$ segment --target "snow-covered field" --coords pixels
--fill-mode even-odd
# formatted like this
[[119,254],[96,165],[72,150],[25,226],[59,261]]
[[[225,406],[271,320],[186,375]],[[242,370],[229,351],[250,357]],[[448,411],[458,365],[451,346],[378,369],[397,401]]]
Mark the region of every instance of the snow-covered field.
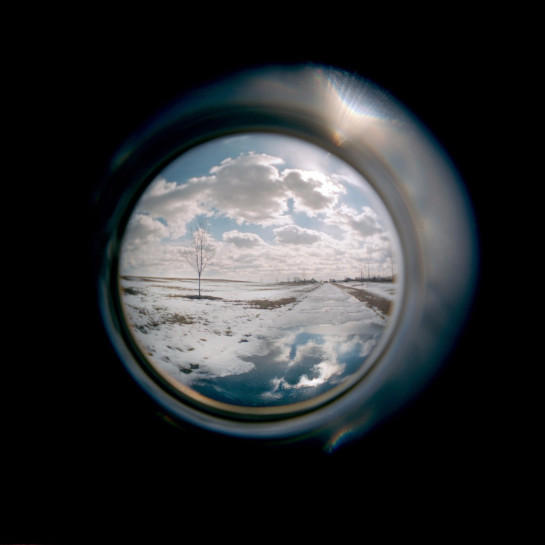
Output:
[[[178,381],[211,398],[234,404],[258,406],[285,404],[312,397],[336,385],[359,369],[383,332],[387,318],[331,283],[295,283],[273,284],[212,280],[202,280],[202,299],[197,299],[197,280],[133,277],[122,277],[120,282],[127,320],[132,327],[135,338],[152,363]],[[395,285],[387,284],[389,291],[381,296],[395,296]],[[365,289],[374,288],[369,284]]]

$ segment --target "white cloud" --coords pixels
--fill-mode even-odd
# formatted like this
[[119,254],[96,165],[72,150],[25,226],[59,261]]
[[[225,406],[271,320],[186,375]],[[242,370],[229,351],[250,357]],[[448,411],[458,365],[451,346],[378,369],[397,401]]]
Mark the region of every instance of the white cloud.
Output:
[[[160,178],[150,185],[138,205],[136,214],[144,214],[164,220],[164,225],[169,229],[162,234],[174,240],[186,234],[186,224],[199,214],[217,214],[231,218],[240,224],[254,224],[262,226],[285,226],[294,223],[288,212],[288,200],[293,198],[293,210],[311,217],[319,215],[326,223],[363,236],[369,236],[382,230],[376,215],[370,207],[363,207],[360,211],[339,203],[340,196],[347,191],[339,180],[321,173],[291,169],[286,169],[280,172],[277,167],[283,163],[282,159],[265,154],[250,153],[227,159],[210,169],[209,175],[198,178],[192,178],[185,183],[180,184]],[[277,241],[296,244],[309,244],[319,240],[318,235],[302,230],[293,229],[279,232]],[[249,238],[241,243],[251,247]]]
[[321,212],[328,212],[336,205],[340,194],[345,192],[344,186],[323,174],[315,172],[309,172],[293,169],[287,169],[282,172],[284,182],[286,187],[294,201],[294,210],[297,212],[303,212],[312,217]]
[[219,210],[222,214],[234,219],[240,224],[245,223],[253,223],[264,226],[285,224],[291,220],[285,215],[287,209],[286,192],[276,166],[284,162],[279,158],[263,154],[251,154],[240,155],[234,159],[230,158],[226,159],[218,166],[214,167],[210,170],[211,176],[190,180],[201,183],[209,192],[206,201],[209,207]]
[[284,244],[307,245],[313,244],[317,242],[321,239],[321,235],[319,232],[297,226],[298,225],[289,225],[274,229],[275,237],[275,242],[278,244]]
[[361,237],[368,237],[384,231],[379,221],[378,216],[374,210],[368,206],[363,206],[359,212],[350,206],[345,205],[341,205],[336,211],[327,217],[325,221],[331,225],[335,225]]
[[223,241],[228,242],[233,244],[239,248],[254,248],[265,243],[257,234],[245,232],[241,232],[237,230],[232,230],[223,233],[222,237]]
[[205,204],[207,189],[203,186],[191,182],[180,185],[175,182],[169,182],[161,178],[150,184],[137,206],[137,213],[142,213],[162,218],[165,222],[168,229],[167,236],[173,240],[182,236],[186,233],[186,226],[196,215],[204,213],[208,210]]
[[161,221],[146,214],[134,214],[128,223],[124,242],[128,247],[137,247],[141,245],[147,245],[156,242],[165,237],[168,236],[168,229]]
[[139,244],[131,246],[124,244],[122,250],[122,258],[120,264],[121,274],[134,274],[156,276],[180,276],[187,266],[181,255],[179,247],[166,244],[149,244],[147,245]]
[[212,168],[209,175],[197,178],[192,178],[184,183],[170,182],[162,178],[156,179],[145,192],[137,206],[135,213],[162,218],[167,229],[163,235],[174,240],[186,234],[186,224],[199,214],[209,215],[214,210],[225,216],[235,219],[239,223],[253,223],[261,225],[282,225],[292,221],[286,214],[287,208],[286,190],[275,165],[282,164],[282,159],[264,154],[246,154],[234,158],[228,158]]

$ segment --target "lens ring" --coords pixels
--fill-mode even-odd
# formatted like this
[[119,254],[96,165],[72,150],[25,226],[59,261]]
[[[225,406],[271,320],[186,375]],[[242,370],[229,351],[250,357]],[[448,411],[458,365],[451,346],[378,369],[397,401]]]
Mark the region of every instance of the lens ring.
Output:
[[[306,67],[266,69],[241,74],[217,83],[183,99],[159,115],[120,149],[109,170],[100,203],[109,219],[103,226],[100,254],[103,263],[99,280],[100,305],[106,328],[116,350],[132,377],[169,413],[190,424],[231,435],[275,439],[312,434],[330,444],[341,433],[361,434],[407,401],[429,381],[451,347],[469,309],[476,272],[476,246],[471,209],[457,173],[435,141],[406,110],[382,90],[358,78],[329,67]],[[172,159],[201,144],[225,136],[257,131],[291,136],[312,143],[336,155],[364,176],[385,204],[399,233],[403,265],[402,297],[370,369],[353,384],[320,403],[294,410],[242,414],[180,396],[152,371],[134,345],[124,319],[117,281],[119,260],[125,225],[136,203],[154,176]]]

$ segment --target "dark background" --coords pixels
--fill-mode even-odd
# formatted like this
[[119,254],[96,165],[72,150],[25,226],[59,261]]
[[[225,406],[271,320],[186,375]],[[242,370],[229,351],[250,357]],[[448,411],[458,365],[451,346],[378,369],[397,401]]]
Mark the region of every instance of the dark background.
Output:
[[[488,22],[465,16],[418,19],[416,25],[401,17],[396,27],[388,16],[350,21],[353,14],[314,14],[315,18],[269,15],[269,25],[262,25],[266,13],[244,20],[229,9],[211,25],[207,14],[165,13],[151,20],[143,10],[137,25],[111,14],[80,14],[76,20],[43,28],[32,40],[32,48],[16,58],[9,80],[15,95],[4,104],[18,129],[11,136],[13,177],[5,183],[8,190],[5,249],[12,267],[7,269],[8,328],[4,332],[4,369],[8,379],[2,381],[2,468],[0,528],[9,538],[74,543],[115,536],[140,536],[145,530],[182,536],[188,527],[205,537],[219,529],[225,534],[247,535],[249,520],[259,525],[261,536],[295,522],[300,530],[347,529],[375,520],[373,513],[415,512],[410,524],[424,525],[423,516],[442,521],[450,528],[482,517],[478,498],[488,497],[497,485],[492,463],[501,442],[493,423],[491,376],[498,364],[497,333],[488,328],[489,305],[494,295],[488,272],[495,231],[490,202],[490,121],[494,117],[493,90],[510,65],[501,44],[485,33]],[[459,342],[436,380],[413,403],[362,438],[329,456],[302,444],[271,447],[178,429],[159,415],[155,406],[125,372],[103,330],[96,303],[91,206],[97,183],[115,149],[143,123],[186,90],[246,67],[303,62],[327,64],[365,76],[386,89],[417,115],[441,143],[464,179],[476,213],[481,247],[481,272],[475,305]]]

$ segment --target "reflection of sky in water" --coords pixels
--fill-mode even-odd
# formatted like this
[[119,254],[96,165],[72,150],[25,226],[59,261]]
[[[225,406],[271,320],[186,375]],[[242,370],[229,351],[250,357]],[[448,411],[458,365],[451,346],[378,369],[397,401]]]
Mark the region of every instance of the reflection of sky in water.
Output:
[[267,342],[268,354],[244,358],[255,366],[250,372],[234,375],[208,378],[204,375],[199,375],[192,383],[192,388],[210,398],[222,402],[244,406],[272,406],[298,402],[317,396],[329,390],[359,370],[382,332],[382,327],[372,325],[363,333],[341,336],[337,334],[311,333],[302,329],[295,333],[286,331],[286,336]]

